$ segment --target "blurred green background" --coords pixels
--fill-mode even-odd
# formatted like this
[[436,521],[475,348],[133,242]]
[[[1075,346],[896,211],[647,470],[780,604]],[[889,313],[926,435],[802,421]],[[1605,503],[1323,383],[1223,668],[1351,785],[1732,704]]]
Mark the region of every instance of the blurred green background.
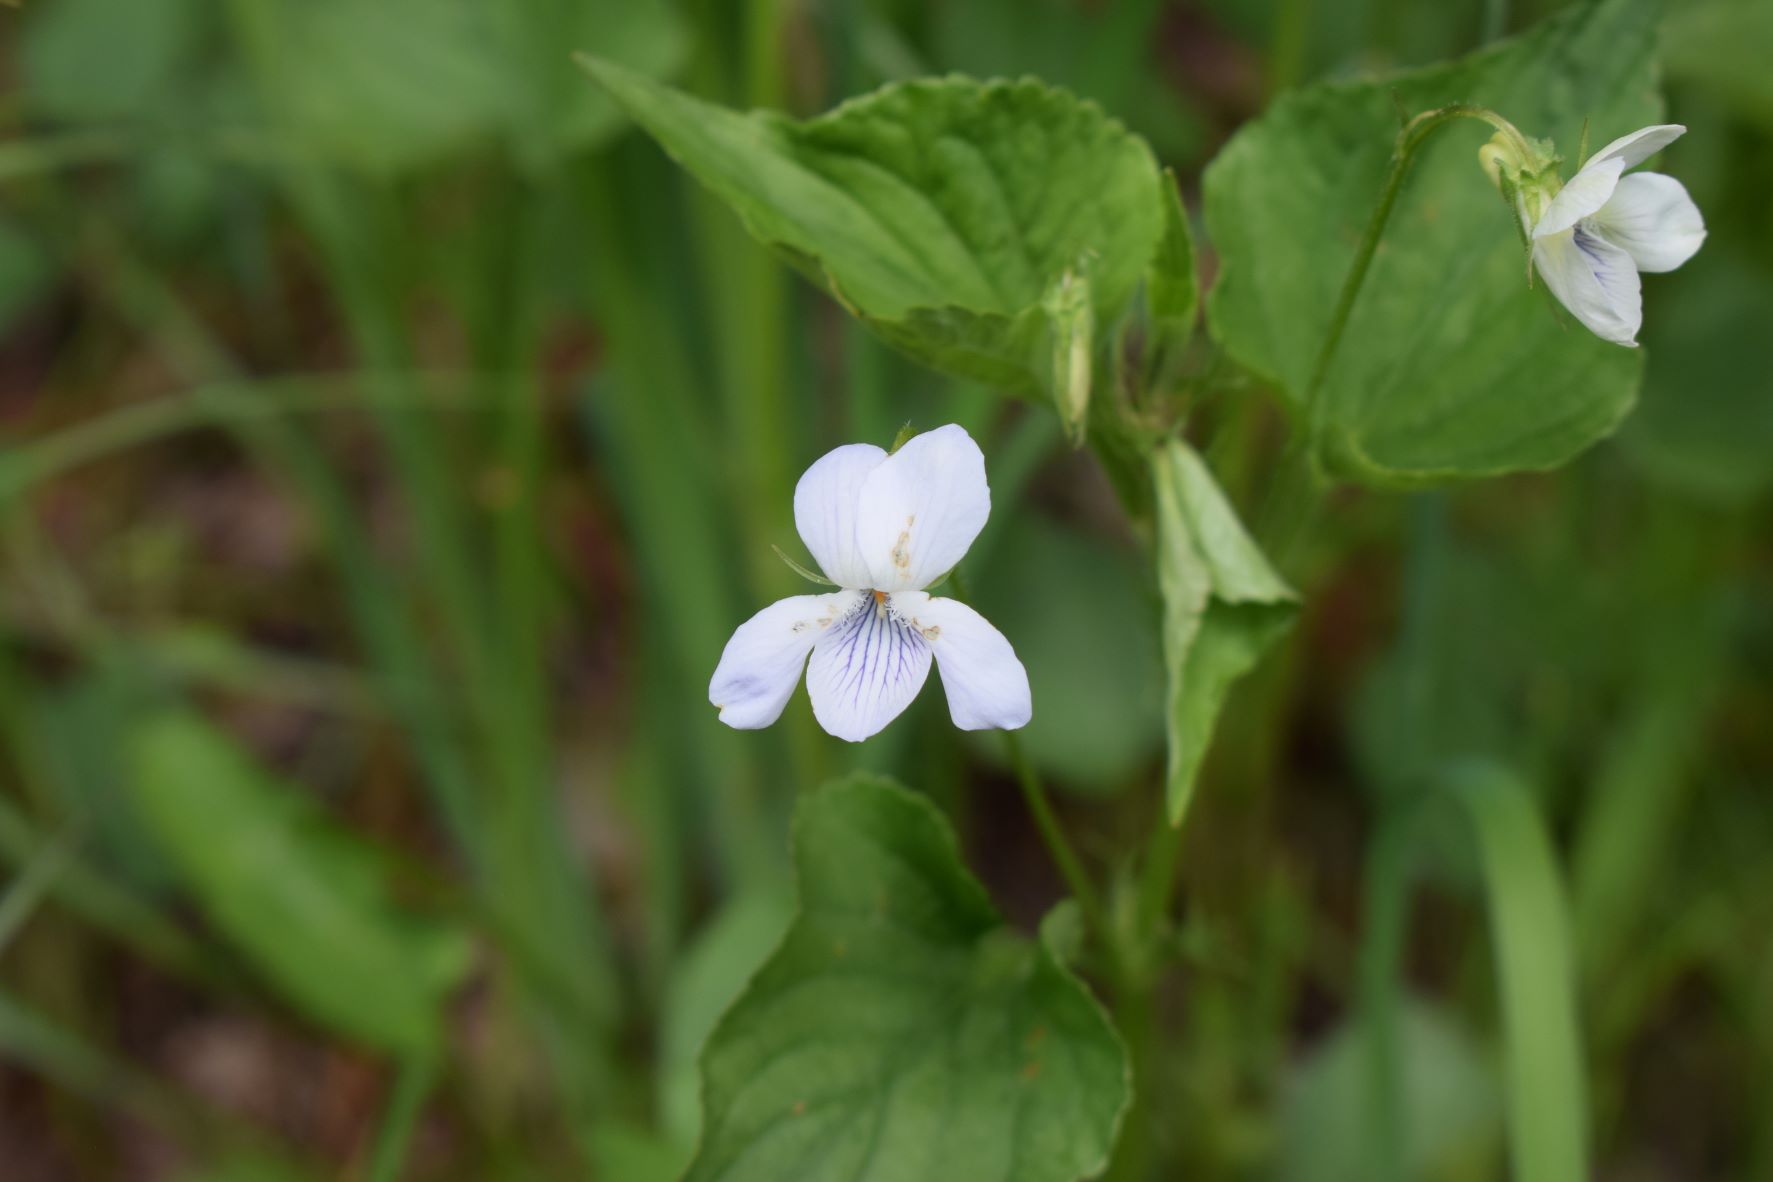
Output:
[[[1163,732],[1156,589],[1137,534],[1087,454],[1069,451],[1051,412],[933,376],[890,353],[753,243],[570,65],[582,47],[726,103],[810,114],[896,77],[1033,74],[1093,99],[1153,144],[1197,213],[1199,171],[1230,132],[1288,86],[1452,57],[1533,22],[1556,2],[1353,0],[32,0],[0,11],[0,1168],[4,1179],[674,1178],[696,1136],[695,1048],[786,921],[785,821],[797,792],[853,767],[888,772],[931,794],[958,820],[972,864],[1013,919],[1031,925],[1060,892],[994,743],[953,731],[933,691],[879,738],[852,748],[817,731],[801,693],[770,732],[728,732],[705,701],[707,678],[733,626],[800,583],[769,548],[800,554],[789,505],[799,471],[830,446],[960,421],[986,450],[996,512],[966,565],[979,605],[1023,655],[1037,706],[1025,740],[1087,856],[1108,867],[1142,844],[1160,786]],[[1399,857],[1377,817],[1416,769],[1468,756],[1501,760],[1535,793],[1567,879],[1598,1177],[1626,1179],[1773,1178],[1773,554],[1768,492],[1773,480],[1773,72],[1773,2],[1707,0],[1669,6],[1662,43],[1671,117],[1692,129],[1665,159],[1705,210],[1711,238],[1693,263],[1646,283],[1647,385],[1621,434],[1561,472],[1401,497],[1339,496],[1289,573],[1308,595],[1302,624],[1226,710],[1182,847],[1184,968],[1155,1014],[1151,1178],[1363,1179],[1370,1124],[1353,1035],[1388,873],[1413,890],[1394,1008],[1407,1086],[1387,1132],[1409,1177],[1502,1177],[1501,1070],[1490,942],[1469,850],[1430,827]],[[1239,426],[1211,459],[1241,506],[1259,497],[1285,426],[1257,384],[1229,380],[1208,414]]]

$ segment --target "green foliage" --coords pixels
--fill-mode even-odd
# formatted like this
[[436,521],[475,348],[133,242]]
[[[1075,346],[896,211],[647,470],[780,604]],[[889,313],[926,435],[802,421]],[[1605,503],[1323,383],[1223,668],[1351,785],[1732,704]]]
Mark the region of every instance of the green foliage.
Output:
[[1657,293],[1647,335],[1650,353],[1643,402],[1620,435],[1625,451],[1654,478],[1712,502],[1728,504],[1750,501],[1773,485],[1773,370],[1765,364],[1762,332],[1773,319],[1773,284],[1764,270],[1730,256],[1728,242],[1721,242],[1667,279],[1667,290]]
[[1523,1182],[1574,1182],[1589,1177],[1587,1097],[1579,1027],[1577,1019],[1568,908],[1554,852],[1531,796],[1509,775],[1488,764],[1463,767],[1449,777],[1451,796],[1463,807],[1475,836],[1487,897],[1506,1050],[1507,1114],[1513,1177]]
[[487,3],[478,0],[240,0],[243,28],[253,49],[268,107],[302,150],[369,171],[393,173],[420,166],[480,139],[505,136],[524,165],[534,168],[598,140],[616,127],[620,118],[610,101],[578,84],[569,56],[574,49],[590,49],[643,72],[669,73],[680,63],[687,48],[683,30],[663,0],[599,0],[565,5],[544,0]]
[[[1638,353],[1602,342],[1554,310],[1544,291],[1529,288],[1518,232],[1474,156],[1491,131],[1477,122],[1458,122],[1437,131],[1418,155],[1318,397],[1325,431],[1323,460],[1340,474],[1374,485],[1398,485],[1558,466],[1614,429],[1632,405],[1642,365]],[[1220,254],[1223,269],[1209,300],[1209,323],[1234,358],[1275,383],[1296,410],[1305,398],[1351,258],[1385,181],[1400,114],[1471,102],[1502,112],[1528,135],[1552,137],[1572,163],[1585,119],[1601,141],[1656,121],[1661,112],[1652,74],[1656,5],[1644,0],[1605,0],[1570,10],[1518,38],[1451,63],[1372,82],[1322,84],[1285,96],[1236,135],[1205,173],[1207,229]]]
[[1773,127],[1773,73],[1767,69],[1768,54],[1773,51],[1773,7],[1760,0],[1691,0],[1669,6],[1662,30],[1662,59],[1670,77],[1722,97],[1738,110],[1759,120],[1763,125]]
[[1091,104],[1033,81],[982,83],[960,78],[894,84],[807,122],[795,122],[769,112],[741,114],[696,99],[605,61],[585,59],[586,68],[667,151],[738,213],[754,237],[775,248],[885,339],[928,365],[1016,392],[1053,394],[1055,371],[1050,311],[1067,276],[1086,268],[1094,325],[1112,326],[1125,311],[1165,231],[1165,191],[1150,149]]
[[1280,579],[1246,531],[1201,458],[1178,438],[1161,447],[1152,457],[1157,506],[1158,576],[1164,603],[1163,648],[1168,677],[1167,716],[1169,755],[1165,794],[1171,824],[1179,824],[1191,798],[1196,776],[1227,694],[1291,624],[1297,610],[1295,593]]
[[[1399,1115],[1399,1158],[1406,1178],[1487,1177],[1470,1166],[1485,1161],[1485,1150],[1496,1136],[1499,1112],[1496,1080],[1479,1047],[1452,1015],[1420,1001],[1405,1001],[1394,1016],[1402,1111]],[[1375,1111],[1370,1039],[1361,1022],[1352,1019],[1334,1031],[1293,1071],[1282,1107],[1276,1179],[1280,1182],[1370,1182],[1374,1175],[1371,1152],[1371,1130],[1384,1126],[1382,1114]]]
[[98,121],[140,117],[166,101],[186,82],[202,44],[205,26],[203,0],[136,0],[122,5],[111,0],[62,0],[33,6],[22,48],[26,99],[33,111],[64,121]]
[[704,1137],[688,1181],[796,1178],[814,1182],[875,1178],[992,1178],[1015,1182],[1070,1182],[1102,1168],[1128,1093],[1127,1069],[1118,1039],[1097,1004],[1044,945],[1008,930],[978,883],[964,870],[952,829],[928,802],[884,780],[859,776],[823,788],[800,803],[793,832],[801,907],[783,942],[721,1022],[703,1053]]
[[463,931],[405,913],[389,898],[384,859],[372,846],[324,820],[296,790],[260,769],[223,734],[190,713],[167,713],[140,720],[129,742],[133,797],[157,843],[211,921],[272,984],[312,1018],[379,1049],[406,1055],[426,1055],[436,1050],[444,1002],[467,968],[469,951]]
[[[1095,795],[1124,787],[1149,763],[1162,737],[1164,677],[1148,573],[1125,552],[1104,541],[1028,514],[1010,524],[970,591],[980,611],[1014,641],[1028,673],[1036,711],[1020,737],[1034,764],[1066,788]],[[977,748],[986,754],[999,751],[996,735],[981,735]]]

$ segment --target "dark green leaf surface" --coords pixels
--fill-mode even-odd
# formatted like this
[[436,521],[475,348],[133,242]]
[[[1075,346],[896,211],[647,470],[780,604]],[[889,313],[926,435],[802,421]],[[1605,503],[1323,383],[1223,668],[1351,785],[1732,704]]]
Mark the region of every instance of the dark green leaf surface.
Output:
[[[1433,133],[1410,172],[1322,391],[1328,428],[1325,460],[1340,473],[1371,484],[1396,485],[1557,466],[1613,430],[1632,405],[1642,367],[1639,352],[1602,342],[1563,312],[1539,285],[1530,290],[1517,228],[1475,159],[1491,130],[1476,121],[1458,121]],[[1533,136],[1553,137],[1573,165],[1585,117],[1597,144],[1658,120],[1662,110],[1652,77],[1656,6],[1643,0],[1609,0],[1563,13],[1522,37],[1449,64],[1364,83],[1319,85],[1286,96],[1232,139],[1204,176],[1206,220],[1223,268],[1209,301],[1209,324],[1240,362],[1274,381],[1295,405],[1303,399],[1355,246],[1383,187],[1402,109],[1410,114],[1461,101],[1489,106]]]
[[769,112],[740,113],[707,103],[605,61],[586,58],[585,67],[674,158],[736,210],[754,236],[780,251],[890,342],[932,366],[1021,392],[1053,390],[1052,333],[1044,300],[1065,274],[1086,266],[1095,324],[1110,325],[1124,312],[1165,230],[1165,196],[1156,164],[1147,146],[1091,104],[1032,80],[982,83],[957,77],[891,85],[807,122],[795,122]]
[[1171,823],[1181,822],[1225,696],[1291,624],[1297,610],[1295,593],[1280,579],[1247,532],[1200,457],[1181,440],[1172,440],[1153,456],[1153,472],[1158,528],[1158,569],[1164,604],[1163,650],[1168,678],[1167,715],[1169,752],[1166,795]]
[[953,832],[932,805],[888,781],[860,776],[828,786],[802,801],[793,830],[801,909],[780,947],[718,1026],[703,1054],[704,1132],[690,1182],[849,1182],[951,1178],[979,1182],[1071,1182],[1103,1167],[1129,1087],[1123,1050],[1100,1007],[1044,946],[1009,930],[962,863]]
[[133,793],[146,825],[211,922],[292,1002],[314,1019],[380,1049],[406,1054],[427,1053],[438,1039],[442,1004],[467,967],[468,945],[463,932],[410,916],[392,905],[381,855],[372,847],[323,819],[298,792],[257,767],[232,741],[194,715],[169,712],[140,722],[132,738]]

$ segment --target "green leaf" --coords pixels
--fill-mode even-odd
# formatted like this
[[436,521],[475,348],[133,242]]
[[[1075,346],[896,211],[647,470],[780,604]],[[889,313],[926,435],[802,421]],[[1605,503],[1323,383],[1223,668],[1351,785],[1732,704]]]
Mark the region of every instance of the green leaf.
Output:
[[[1458,121],[1434,131],[1412,167],[1322,389],[1326,462],[1334,471],[1366,483],[1393,486],[1558,466],[1613,430],[1632,405],[1641,370],[1640,352],[1604,343],[1573,321],[1538,284],[1529,290],[1517,229],[1475,158],[1491,129],[1476,121]],[[1206,222],[1222,266],[1207,307],[1213,333],[1239,362],[1276,383],[1295,408],[1304,397],[1351,259],[1385,181],[1401,110],[1414,113],[1458,102],[1488,105],[1532,136],[1550,136],[1573,159],[1585,118],[1601,142],[1659,120],[1652,57],[1657,6],[1647,0],[1608,0],[1564,12],[1521,37],[1448,64],[1370,82],[1317,85],[1288,95],[1234,137],[1204,177]]]
[[[1420,1001],[1406,1001],[1395,1016],[1401,1110],[1397,1125],[1387,1131],[1399,1138],[1398,1155],[1406,1178],[1485,1177],[1494,1173],[1472,1167],[1488,1162],[1497,1129],[1499,1110],[1496,1082],[1480,1048],[1451,1015]],[[1359,1020],[1349,1020],[1312,1051],[1293,1071],[1280,1111],[1276,1177],[1279,1182],[1370,1182],[1376,1175],[1367,1138],[1380,1116],[1374,1109],[1368,1032]]]
[[[205,21],[200,0],[134,0],[120,5],[113,0],[59,0],[52,4],[33,5],[23,42],[24,100],[34,112],[69,121],[107,121],[143,116],[172,95],[200,50]],[[8,24],[19,18],[10,14]]]
[[1163,647],[1168,680],[1167,717],[1169,751],[1166,796],[1171,824],[1181,823],[1220,710],[1233,683],[1253,668],[1267,650],[1290,626],[1297,612],[1297,597],[1275,572],[1247,532],[1199,455],[1177,438],[1160,447],[1151,458],[1156,504],[1159,582],[1164,604]]
[[856,775],[803,799],[793,829],[801,909],[780,946],[719,1025],[703,1054],[704,1139],[686,1180],[833,1182],[885,1178],[995,1179],[1004,1182],[1069,1182],[1102,1169],[1130,1091],[1124,1050],[1100,1007],[1043,945],[1010,931],[961,862],[953,830],[931,804],[885,780]]
[[1764,362],[1763,332],[1773,320],[1773,275],[1744,261],[1721,240],[1675,274],[1661,278],[1645,332],[1649,355],[1642,407],[1621,433],[1619,443],[1627,456],[1657,481],[1716,505],[1742,504],[1763,495],[1773,483],[1773,376]]
[[780,252],[890,343],[931,366],[1021,393],[1054,395],[1053,320],[1047,299],[1066,274],[1088,267],[1088,300],[1096,326],[1111,325],[1124,313],[1166,229],[1160,174],[1147,146],[1092,104],[1032,80],[983,83],[958,77],[893,84],[804,123],[769,112],[743,114],[704,102],[608,62],[584,57],[583,65],[670,154],[737,212],[752,235]]
[[1768,54],[1773,52],[1773,7],[1761,0],[1692,0],[1670,7],[1662,28],[1662,58],[1671,81],[1700,88],[1726,100],[1737,110],[1758,120],[1764,126],[1773,128],[1773,73],[1767,69]]
[[[1058,787],[1078,793],[1107,794],[1141,781],[1162,741],[1164,680],[1148,570],[1135,554],[1096,534],[1063,526],[1039,514],[1025,513],[1006,521],[1001,540],[986,554],[972,593],[978,610],[1015,641],[1039,709],[1019,737],[1031,761]],[[1000,736],[979,732],[970,745],[988,762],[1003,759]]]
[[571,51],[587,48],[646,72],[668,72],[681,62],[688,44],[681,24],[663,0],[587,0],[567,6],[542,0],[374,0],[243,0],[257,67],[272,111],[303,150],[369,171],[392,174],[421,166],[479,140],[507,137],[524,164],[534,167],[593,142],[619,124],[618,111],[603,95],[586,92],[572,66]]
[[213,925],[291,1002],[313,1019],[380,1049],[406,1054],[427,1054],[437,1045],[443,1003],[469,965],[466,933],[398,910],[389,897],[385,861],[377,850],[325,820],[297,789],[262,770],[228,738],[193,714],[169,711],[138,723],[129,743],[133,795],[149,830]]
[[783,895],[759,890],[730,901],[703,929],[678,960],[664,996],[659,1025],[659,1077],[657,1105],[662,1130],[687,1150],[698,1140],[700,1126],[698,1056],[720,1018],[779,943],[791,917],[792,905]]
[[1199,301],[1192,234],[1173,172],[1165,172],[1165,233],[1147,270],[1145,282],[1145,302],[1147,317],[1147,349],[1156,362],[1152,372],[1158,376],[1161,387],[1165,373],[1177,364],[1193,332]]

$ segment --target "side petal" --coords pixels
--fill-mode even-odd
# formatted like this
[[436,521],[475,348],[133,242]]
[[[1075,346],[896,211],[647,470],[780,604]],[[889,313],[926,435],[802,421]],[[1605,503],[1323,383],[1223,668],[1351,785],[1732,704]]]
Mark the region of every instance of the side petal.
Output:
[[801,477],[794,492],[794,513],[797,530],[823,573],[842,587],[854,589],[868,586],[868,568],[856,546],[856,517],[860,494],[867,476],[888,457],[886,452],[873,444],[842,445],[820,458]]
[[1613,195],[1625,165],[1617,157],[1606,161],[1593,160],[1575,175],[1555,196],[1531,232],[1535,239],[1562,233],[1599,210]]
[[905,709],[926,681],[932,659],[929,642],[879,599],[863,594],[852,612],[818,640],[808,667],[807,685],[815,717],[828,734],[856,743],[879,732]]
[[1686,130],[1685,125],[1651,125],[1610,142],[1591,157],[1587,165],[1608,159],[1621,159],[1623,167],[1628,169],[1642,162],[1684,134]]
[[857,543],[871,575],[870,587],[885,591],[916,590],[926,586],[957,565],[989,517],[990,499],[982,452],[963,428],[950,424],[914,437],[869,473],[862,488],[856,531]]
[[893,595],[894,608],[907,619],[933,650],[954,724],[962,730],[1018,729],[1030,721],[1032,708],[1030,687],[1026,671],[1007,639],[975,610],[956,600],[916,592]]
[[1602,237],[1629,253],[1639,271],[1657,273],[1674,270],[1695,254],[1707,235],[1702,215],[1680,182],[1663,174],[1644,172],[1624,177],[1610,200],[1593,216],[1592,223]]
[[726,645],[710,683],[710,702],[720,710],[719,720],[736,729],[758,729],[770,725],[780,716],[799,678],[803,663],[817,641],[857,607],[863,597],[858,591],[831,594],[794,596],[771,604],[740,625]]
[[1535,240],[1532,254],[1539,273],[1560,302],[1598,337],[1623,345],[1636,347],[1635,337],[1641,325],[1641,291],[1639,277],[1629,254],[1581,228],[1559,235]]

